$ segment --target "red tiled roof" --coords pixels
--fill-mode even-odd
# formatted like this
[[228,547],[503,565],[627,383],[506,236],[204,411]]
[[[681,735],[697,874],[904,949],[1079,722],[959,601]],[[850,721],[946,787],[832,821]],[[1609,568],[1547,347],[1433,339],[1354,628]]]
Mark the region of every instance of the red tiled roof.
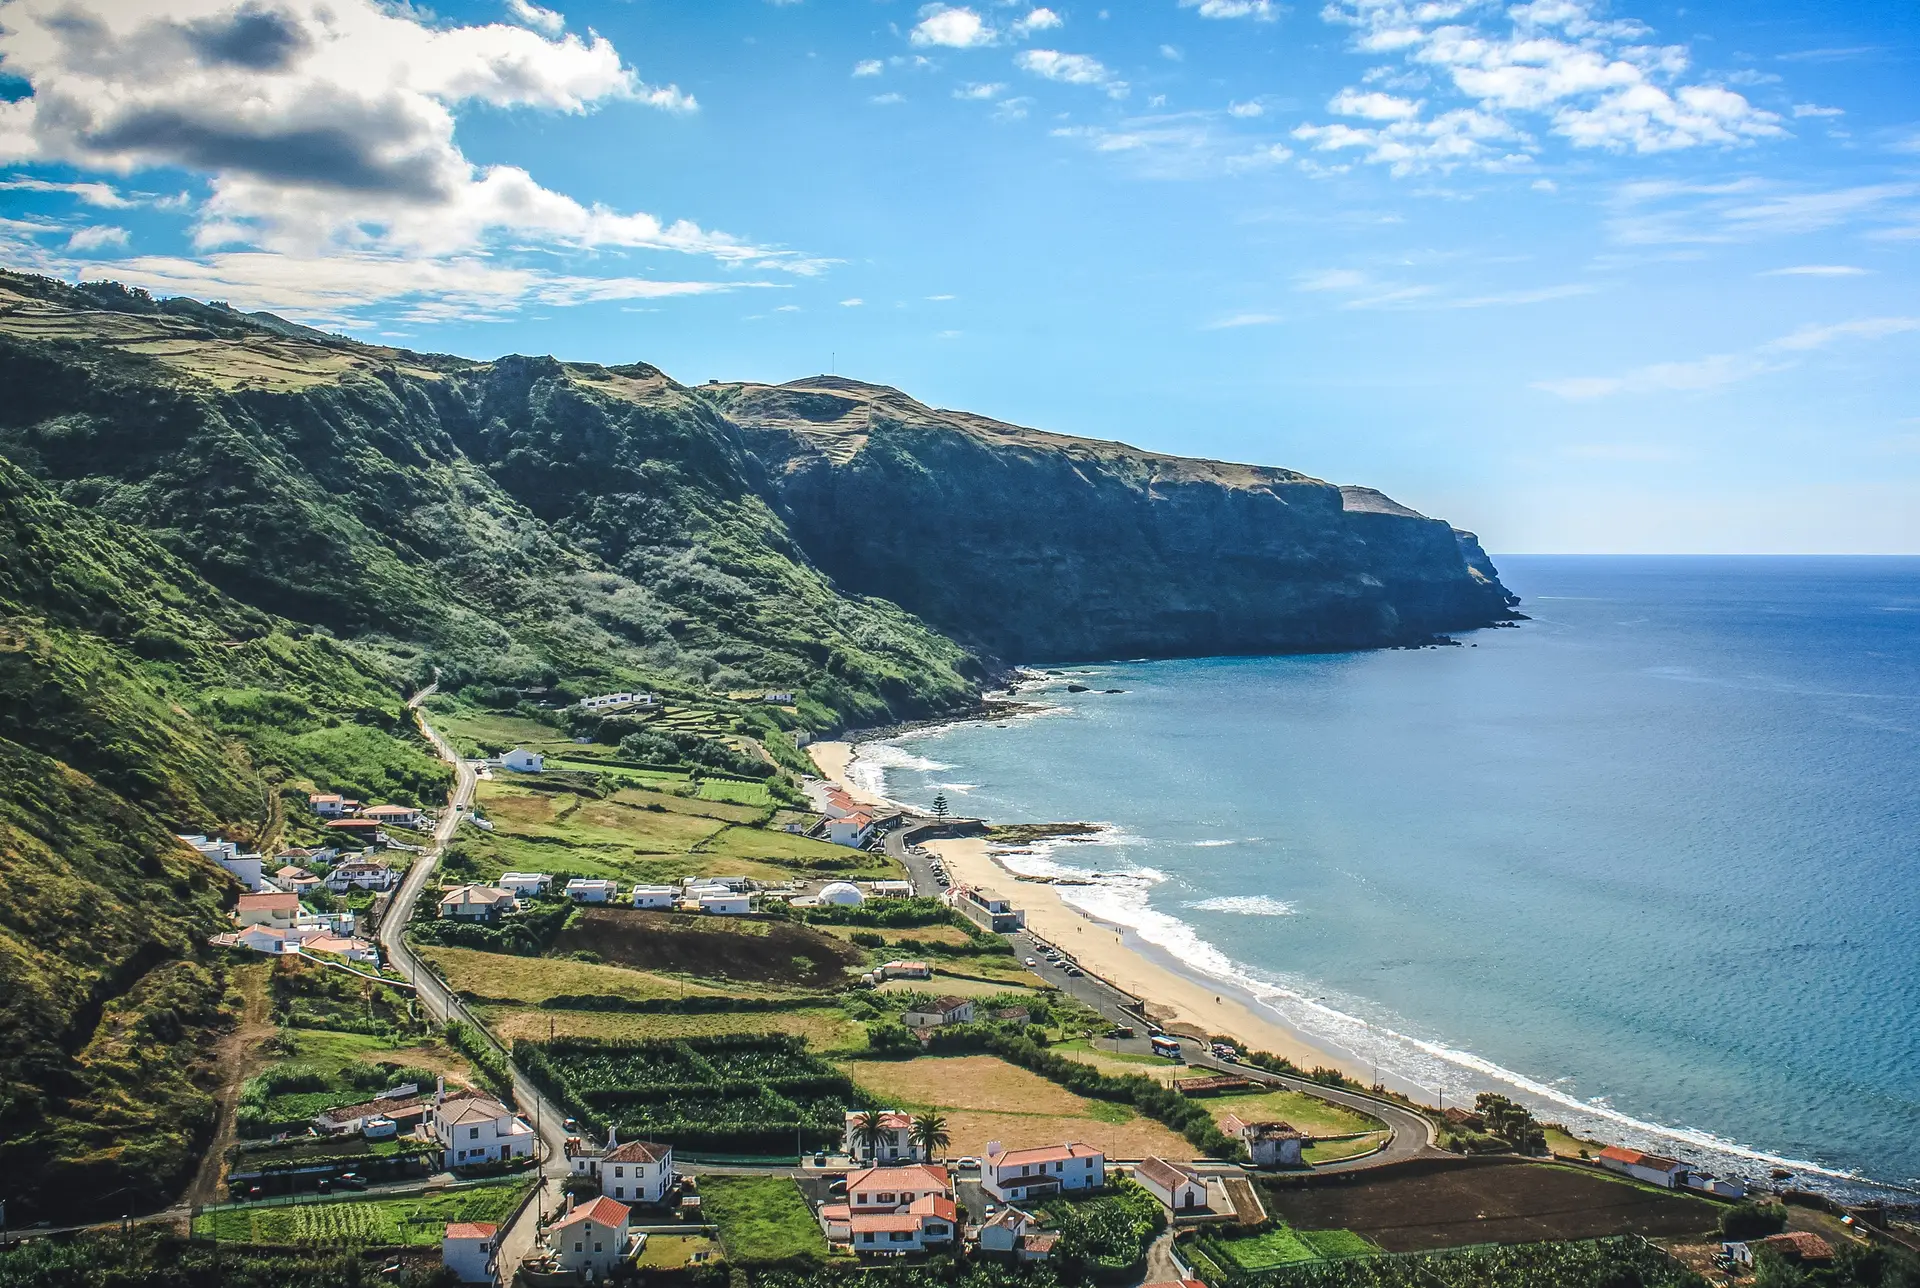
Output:
[[589,1219],[603,1225],[617,1228],[629,1219],[630,1208],[608,1197],[599,1196],[590,1203],[581,1206],[556,1224],[558,1228]]
[[1198,1174],[1186,1166],[1156,1157],[1144,1160],[1134,1167],[1136,1178],[1144,1177],[1170,1191],[1183,1184],[1200,1182]]
[[909,1212],[916,1215],[930,1215],[952,1222],[957,1222],[957,1210],[954,1201],[941,1195],[928,1194],[917,1199],[909,1208]]
[[292,893],[256,893],[239,895],[238,907],[241,911],[284,909],[298,911],[300,904],[298,896]]
[[1834,1256],[1833,1248],[1826,1239],[1814,1233],[1802,1231],[1791,1231],[1766,1237],[1758,1241],[1758,1246],[1769,1247],[1784,1255],[1806,1261],[1829,1260]]
[[644,1142],[629,1142],[620,1145],[604,1156],[602,1162],[627,1163],[655,1163],[671,1157],[671,1146],[661,1145]]
[[1598,1157],[1602,1160],[1619,1162],[1628,1165],[1666,1171],[1679,1170],[1683,1165],[1679,1161],[1662,1156],[1653,1155],[1621,1146],[1609,1146],[1601,1151]]
[[493,1224],[465,1222],[467,1223],[450,1223],[446,1225],[444,1236],[445,1240],[466,1239],[481,1239],[490,1240],[498,1233],[498,1226]]
[[[890,1130],[908,1129],[911,1125],[911,1116],[903,1111],[885,1111],[880,1116],[881,1125]],[[847,1111],[845,1117],[849,1127],[853,1124],[855,1119],[859,1118],[863,1111]]]
[[1068,1160],[1080,1157],[1103,1157],[1103,1152],[1081,1142],[1069,1142],[1060,1146],[1040,1147],[1007,1151],[989,1157],[988,1162],[996,1168]]
[[1051,1232],[1033,1232],[1025,1235],[1022,1240],[1023,1246],[1029,1252],[1044,1254],[1050,1253],[1058,1242],[1059,1234]]
[[917,1164],[906,1166],[871,1167],[852,1172],[846,1180],[849,1194],[859,1189],[911,1190],[920,1189],[936,1189],[943,1192],[950,1187],[950,1178],[946,1168],[935,1164]]
[[909,1213],[878,1213],[874,1214],[853,1214],[848,1219],[850,1231],[856,1234],[865,1232],[880,1233],[916,1231],[921,1228],[922,1217]]

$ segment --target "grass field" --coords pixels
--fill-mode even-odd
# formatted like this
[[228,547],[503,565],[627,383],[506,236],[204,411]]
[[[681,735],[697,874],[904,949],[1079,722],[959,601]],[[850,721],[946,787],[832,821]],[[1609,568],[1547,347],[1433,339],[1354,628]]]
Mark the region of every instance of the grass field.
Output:
[[1256,1272],[1282,1266],[1322,1260],[1377,1254],[1381,1250],[1363,1237],[1348,1230],[1299,1231],[1285,1226],[1278,1226],[1253,1236],[1220,1241],[1209,1245],[1209,1250],[1217,1252],[1243,1271]]
[[715,1240],[698,1235],[649,1234],[636,1263],[640,1270],[676,1270],[693,1263],[696,1257],[705,1254],[705,1259],[716,1261],[723,1258],[721,1246]]
[[486,1026],[505,1042],[520,1038],[544,1040],[551,1034],[562,1037],[620,1038],[670,1038],[711,1036],[728,1033],[784,1033],[806,1038],[810,1049],[818,1053],[863,1052],[866,1048],[866,1029],[831,1007],[773,1013],[726,1013],[703,1015],[658,1014],[643,1015],[602,1012],[479,1008]]
[[721,993],[721,989],[647,972],[567,960],[521,957],[460,948],[423,946],[415,950],[438,968],[454,989],[481,997],[533,1005],[552,996],[588,994],[623,997],[635,1000]]
[[1037,990],[1001,981],[957,977],[936,968],[931,980],[890,980],[876,988],[875,992],[917,992],[966,997],[979,997],[1005,994],[1010,992],[1037,995]]
[[703,800],[736,803],[770,810],[776,802],[765,784],[740,782],[723,779],[702,779],[697,793]]
[[1206,1104],[1217,1120],[1232,1112],[1246,1121],[1284,1121],[1309,1136],[1342,1136],[1384,1129],[1384,1124],[1371,1116],[1298,1092],[1281,1090],[1246,1094],[1230,1094],[1207,1098]]
[[1085,1039],[1076,1039],[1049,1047],[1054,1053],[1089,1065],[1110,1076],[1141,1076],[1151,1078],[1164,1084],[1171,1083],[1177,1076],[1189,1073],[1186,1066],[1165,1058],[1146,1055],[1120,1054],[1093,1049]]
[[989,1140],[998,1140],[1011,1149],[1079,1140],[1103,1150],[1112,1158],[1139,1158],[1151,1155],[1190,1157],[1193,1147],[1171,1130],[1123,1105],[1089,1100],[991,1055],[973,1055],[892,1061],[849,1062],[848,1069],[857,1084],[887,1104],[912,1110],[937,1109],[948,1118],[953,1154],[981,1154]]
[[1328,1140],[1319,1140],[1311,1142],[1304,1147],[1302,1153],[1303,1161],[1311,1165],[1325,1163],[1369,1154],[1383,1147],[1390,1138],[1391,1132],[1380,1131]]
[[223,1242],[297,1246],[334,1246],[439,1245],[447,1222],[500,1222],[511,1213],[529,1187],[525,1179],[514,1179],[442,1193],[401,1198],[321,1200],[297,1204],[213,1210],[194,1219],[193,1234]]
[[715,1226],[730,1263],[748,1265],[803,1259],[825,1263],[829,1246],[797,1183],[788,1176],[709,1176],[702,1179],[702,1205],[706,1216]]
[[862,879],[899,879],[905,875],[899,864],[885,855],[811,839],[783,831],[737,826],[715,836],[700,846],[702,852],[719,858],[728,856]]

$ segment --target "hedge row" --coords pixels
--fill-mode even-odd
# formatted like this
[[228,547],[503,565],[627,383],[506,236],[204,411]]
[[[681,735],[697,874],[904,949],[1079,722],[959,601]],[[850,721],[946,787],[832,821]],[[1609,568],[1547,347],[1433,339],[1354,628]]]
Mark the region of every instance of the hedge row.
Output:
[[658,1014],[689,1014],[771,1012],[784,1012],[795,1009],[832,1005],[836,999],[829,994],[776,997],[746,997],[721,994],[639,999],[610,995],[586,995],[564,994],[549,997],[537,1003],[541,1009]]

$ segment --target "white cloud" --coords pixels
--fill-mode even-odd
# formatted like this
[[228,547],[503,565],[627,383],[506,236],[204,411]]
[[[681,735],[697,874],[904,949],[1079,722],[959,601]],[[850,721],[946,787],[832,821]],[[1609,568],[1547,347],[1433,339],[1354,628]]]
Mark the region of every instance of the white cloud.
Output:
[[1230,104],[1227,110],[1229,115],[1236,118],[1245,119],[1257,118],[1264,115],[1265,107],[1261,102],[1254,100],[1243,102],[1235,102]]
[[1866,275],[1869,270],[1860,267],[1847,265],[1797,265],[1767,271],[1759,275],[1766,276],[1792,276],[1845,277]]
[[1103,88],[1112,97],[1123,97],[1128,91],[1128,86],[1098,60],[1088,55],[1044,49],[1032,49],[1018,53],[1014,61],[1021,69],[1049,80],[1068,84],[1097,86]]
[[857,307],[862,306],[865,302],[862,298],[856,297],[852,297],[838,301],[842,307]]
[[1328,110],[1338,115],[1358,117],[1373,120],[1404,120],[1417,117],[1423,107],[1421,103],[1379,92],[1362,92],[1347,87],[1334,96],[1327,105]]
[[67,249],[71,251],[89,251],[118,246],[125,246],[129,239],[128,229],[116,226],[96,225],[79,228],[71,234],[67,242]]
[[557,37],[564,31],[566,23],[564,16],[553,10],[543,8],[526,0],[506,0],[506,7],[510,15],[516,22],[539,31],[550,37]]
[[933,46],[961,49],[982,47],[996,42],[997,34],[976,11],[965,7],[953,7],[936,3],[920,9],[920,22],[911,30],[909,40],[915,46]]
[[1795,104],[1792,109],[1793,118],[1822,118],[1839,117],[1845,115],[1844,109],[1833,107],[1827,107],[1809,103]]
[[1161,44],[1158,51],[1164,59],[1176,62],[1184,61],[1184,54],[1179,48],[1170,44]]
[[790,304],[783,304],[775,307],[773,311],[777,313],[798,312],[803,311],[801,306]]
[[1711,355],[1697,360],[1653,364],[1613,377],[1581,377],[1535,382],[1533,387],[1569,400],[1586,400],[1620,394],[1709,391],[1798,365],[1800,355],[1827,348],[1841,340],[1876,340],[1920,329],[1920,318],[1880,317],[1822,326],[1810,325],[1741,353]]
[[0,190],[13,190],[49,193],[63,193],[74,197],[84,204],[104,209],[120,209],[130,207],[137,203],[125,197],[112,185],[101,182],[58,182],[19,176],[0,180]]
[[[1541,150],[1533,121],[1579,148],[1646,154],[1706,146],[1734,146],[1785,134],[1776,114],[1756,108],[1741,95],[1718,84],[1686,83],[1687,49],[1650,43],[1651,31],[1638,22],[1600,17],[1598,0],[1532,0],[1501,9],[1487,0],[1330,0],[1321,14],[1329,22],[1355,28],[1354,46],[1359,53],[1398,56],[1410,77],[1433,77],[1472,106],[1438,109],[1438,116],[1422,118],[1426,105],[1348,90],[1336,95],[1330,111],[1399,122],[1398,128],[1374,129],[1308,125],[1303,135],[1321,148],[1355,148],[1400,174],[1465,165],[1506,169]],[[1377,66],[1365,76],[1370,83],[1391,74]],[[1388,119],[1365,109],[1405,113]]]
[[955,294],[947,293],[930,295],[924,297],[930,301],[949,301],[956,298]]
[[900,104],[906,101],[904,96],[897,92],[887,92],[870,98],[869,102],[876,105],[887,106]]
[[957,88],[953,91],[953,98],[970,101],[985,101],[995,99],[1005,90],[1006,85],[997,83],[969,83]]
[[1054,137],[1079,141],[1094,151],[1124,158],[1140,177],[1171,180],[1192,180],[1267,168],[1289,161],[1293,154],[1284,144],[1250,144],[1243,133],[1217,128],[1219,113],[1190,112],[1150,114],[1128,118],[1116,126],[1060,126],[1051,131]]
[[1616,242],[1639,245],[1734,242],[1776,236],[1805,234],[1848,224],[1907,224],[1920,217],[1920,183],[1879,183],[1824,190],[1790,190],[1778,183],[1753,177],[1721,182],[1642,181],[1622,185],[1613,195],[1609,228]]
[[1015,37],[1023,39],[1034,32],[1058,28],[1063,25],[1063,20],[1053,9],[1042,7],[1035,7],[1023,18],[1016,21],[1010,29]]
[[1283,320],[1280,315],[1261,312],[1244,312],[1227,316],[1205,324],[1202,329],[1210,330],[1234,329],[1275,324]]
[[884,69],[884,63],[878,59],[868,59],[857,62],[853,69],[852,75],[856,77],[868,77],[880,75]]
[[1248,18],[1258,21],[1271,21],[1278,17],[1281,8],[1270,0],[1179,0],[1179,7],[1196,9],[1201,17],[1211,19],[1239,19]]

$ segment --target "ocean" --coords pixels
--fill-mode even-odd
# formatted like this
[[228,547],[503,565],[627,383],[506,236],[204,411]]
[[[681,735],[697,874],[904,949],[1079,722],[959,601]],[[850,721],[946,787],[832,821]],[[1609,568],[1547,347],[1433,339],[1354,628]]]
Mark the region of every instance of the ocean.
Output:
[[1004,861],[1034,873],[1100,877],[1062,893],[1157,958],[1251,995],[1310,1040],[1377,1068],[1386,1082],[1465,1104],[1480,1089],[1520,1095],[1546,1119],[1750,1176],[1777,1166],[1842,1190],[1851,1176],[1920,1188],[1920,558],[1507,557],[1496,561],[1531,622],[1464,634],[1462,647],[1331,655],[1086,663],[1022,659],[1062,672],[1022,690],[1033,716],[946,726],[863,747],[854,773],[891,798],[924,806],[944,792],[956,812],[1001,821],[1090,821],[1107,825],[1095,843],[1044,845]]

